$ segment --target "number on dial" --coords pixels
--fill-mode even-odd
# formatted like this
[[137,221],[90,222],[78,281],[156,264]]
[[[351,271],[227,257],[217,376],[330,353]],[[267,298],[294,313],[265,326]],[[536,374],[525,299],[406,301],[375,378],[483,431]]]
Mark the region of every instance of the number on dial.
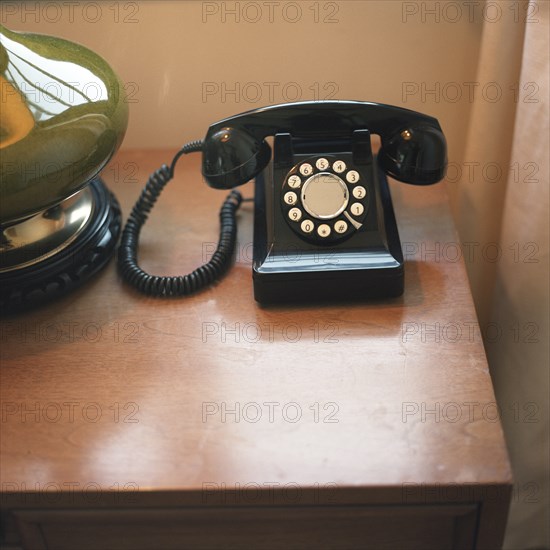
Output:
[[333,165],[333,168],[335,172],[340,173],[344,172],[346,169],[346,165],[343,161],[339,160],[337,161],[335,161]]
[[296,204],[297,200],[297,196],[296,193],[292,192],[287,192],[284,196],[284,202],[287,204],[291,205]]
[[360,203],[353,203],[350,209],[352,214],[356,216],[359,216],[363,214],[364,210],[364,206]]
[[300,209],[298,208],[293,208],[288,212],[288,216],[291,220],[295,221],[299,221],[302,217],[302,213]]
[[359,173],[353,169],[346,174],[346,178],[349,183],[357,183],[359,180]]
[[314,224],[309,220],[304,220],[301,224],[301,228],[303,232],[307,233],[311,233],[312,232],[314,228]]
[[320,170],[325,170],[328,168],[329,164],[328,160],[324,158],[321,158],[316,161],[316,167]]
[[357,199],[361,199],[365,197],[366,193],[366,189],[365,188],[361,186],[356,186],[358,187],[354,187],[352,192],[353,196]]
[[313,172],[313,168],[310,164],[306,163],[300,166],[300,173],[305,176],[308,176],[312,174]]
[[299,188],[301,184],[301,180],[299,176],[295,175],[293,175],[288,178],[288,183],[289,187],[294,188]]

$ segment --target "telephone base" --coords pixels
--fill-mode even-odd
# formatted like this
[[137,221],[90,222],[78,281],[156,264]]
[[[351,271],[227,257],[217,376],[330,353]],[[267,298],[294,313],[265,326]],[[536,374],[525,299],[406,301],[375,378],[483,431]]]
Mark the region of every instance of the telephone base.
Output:
[[254,294],[255,300],[262,304],[304,303],[309,302],[375,300],[401,296],[404,290],[403,281],[403,268],[390,274],[386,271],[376,273],[372,271],[356,272],[347,272],[343,271],[329,278],[324,276],[316,279],[307,274],[282,276],[278,278],[263,279],[254,272]]
[[269,173],[256,177],[255,200],[255,230],[253,268],[254,298],[262,304],[332,301],[350,301],[380,299],[400,296],[404,290],[404,264],[400,241],[386,176],[378,169],[374,188],[377,195],[373,205],[376,210],[377,227],[359,231],[343,245],[318,246],[294,239],[278,237],[282,231],[272,229],[278,222],[278,204],[266,203],[266,186],[270,186]]

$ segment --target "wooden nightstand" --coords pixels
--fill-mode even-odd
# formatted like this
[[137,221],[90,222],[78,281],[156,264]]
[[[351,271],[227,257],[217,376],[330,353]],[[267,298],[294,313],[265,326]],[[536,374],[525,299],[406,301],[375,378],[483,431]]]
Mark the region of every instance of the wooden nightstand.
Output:
[[[2,321],[1,389],[2,393],[2,539],[6,548],[104,549],[253,548],[494,549],[501,545],[511,493],[511,473],[487,364],[458,241],[448,209],[444,184],[423,188],[390,183],[406,260],[405,294],[400,298],[380,302],[263,308],[252,299],[252,204],[244,203],[239,215],[239,242],[234,267],[219,284],[189,299],[155,300],[138,294],[118,280],[114,262],[87,286],[48,307]],[[218,231],[218,209],[225,195],[202,184],[198,154],[181,162],[175,179],[166,189],[143,232],[139,257],[146,269],[159,274],[185,274],[204,261],[214,249]],[[171,159],[172,151],[129,151],[120,153],[103,176],[121,202],[125,217],[150,172]],[[253,192],[250,183],[242,190],[245,197]]]

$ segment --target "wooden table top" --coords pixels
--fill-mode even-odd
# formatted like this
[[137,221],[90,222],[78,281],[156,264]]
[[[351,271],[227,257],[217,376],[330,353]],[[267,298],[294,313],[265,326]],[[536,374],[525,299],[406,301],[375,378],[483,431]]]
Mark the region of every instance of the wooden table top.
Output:
[[[2,403],[1,474],[3,492],[89,487],[93,490],[164,491],[180,494],[226,487],[343,487],[359,493],[390,485],[401,490],[404,484],[510,484],[511,474],[482,341],[462,259],[457,259],[458,241],[449,212],[444,184],[424,188],[390,183],[406,260],[405,292],[402,298],[366,303],[261,307],[254,301],[251,274],[253,204],[244,203],[240,212],[236,263],[221,282],[195,296],[182,299],[152,299],[139,294],[120,282],[113,262],[87,285],[61,300],[33,312],[3,319],[0,378]],[[218,209],[226,195],[201,183],[199,154],[180,160],[175,180],[167,186],[143,231],[139,258],[144,268],[156,274],[182,274],[191,271],[213,251],[218,235]],[[133,151],[121,151],[103,176],[119,199],[126,217],[149,173],[172,158],[173,151]],[[251,183],[241,189],[246,197],[252,194]]]

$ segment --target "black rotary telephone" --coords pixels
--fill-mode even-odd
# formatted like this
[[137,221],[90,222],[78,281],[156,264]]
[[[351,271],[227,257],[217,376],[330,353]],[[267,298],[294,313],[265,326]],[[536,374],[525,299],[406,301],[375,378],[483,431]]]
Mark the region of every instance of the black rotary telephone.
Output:
[[[157,296],[187,295],[217,280],[230,264],[236,240],[236,212],[243,200],[239,192],[233,190],[226,199],[220,213],[221,227],[219,244],[210,261],[190,274],[178,277],[160,277],[147,274],[137,264],[137,249],[140,230],[163,187],[174,175],[175,164],[181,155],[197,151],[203,152],[202,173],[209,185],[221,189],[232,189],[255,178],[255,204],[253,266],[254,296],[261,304],[310,300],[376,298],[401,295],[403,291],[403,257],[386,176],[412,185],[430,185],[443,178],[446,166],[446,142],[438,121],[431,117],[405,109],[381,104],[353,101],[320,101],[283,104],[258,109],[225,119],[210,126],[204,140],[187,144],[176,155],[170,167],[165,165],[151,176],[124,229],[118,259],[120,272],[125,280],[146,294]],[[381,136],[381,149],[375,158],[371,152],[371,133]],[[265,140],[266,136],[274,136],[273,153]]]

